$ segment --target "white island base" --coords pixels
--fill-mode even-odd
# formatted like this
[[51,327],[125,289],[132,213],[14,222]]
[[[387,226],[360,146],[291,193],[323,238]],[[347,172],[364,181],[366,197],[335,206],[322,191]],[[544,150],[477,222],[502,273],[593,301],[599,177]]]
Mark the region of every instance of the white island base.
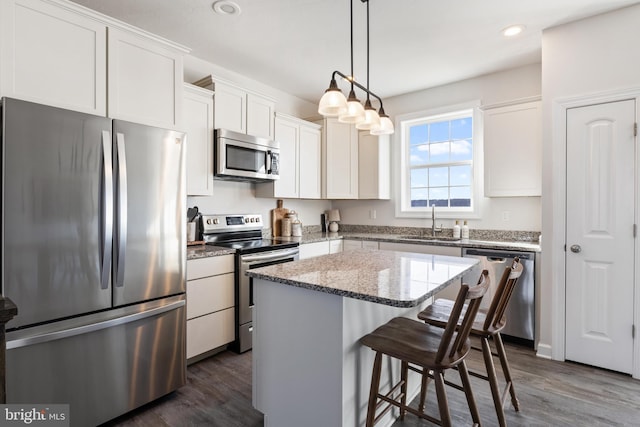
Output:
[[[365,424],[374,354],[372,350],[359,344],[360,338],[394,317],[404,316],[416,319],[417,313],[426,306],[427,302],[411,308],[400,308],[254,278],[253,347],[253,406],[265,415],[265,427],[318,427],[361,426]],[[387,358],[384,362],[381,382],[382,390],[388,389],[390,371],[396,381],[399,377],[399,362],[392,367]],[[408,397],[412,398],[418,393],[420,382],[416,374],[410,372]],[[387,413],[378,425],[390,426],[398,415],[395,410]]]

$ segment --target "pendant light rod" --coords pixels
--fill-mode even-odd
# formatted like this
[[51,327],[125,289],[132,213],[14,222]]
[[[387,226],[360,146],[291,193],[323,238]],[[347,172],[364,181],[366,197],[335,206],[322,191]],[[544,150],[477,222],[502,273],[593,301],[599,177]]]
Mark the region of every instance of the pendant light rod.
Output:
[[336,77],[336,75],[338,75],[347,80],[351,82],[352,88],[355,84],[355,86],[362,90],[369,95],[373,96],[374,97],[379,101],[381,109],[383,105],[382,99],[377,95],[364,86],[360,84],[356,81],[348,76],[337,70],[335,70],[332,74],[332,81],[335,81]]
[[[366,3],[366,24],[367,22],[366,31],[366,42],[367,40],[366,57],[367,63],[366,68],[367,66],[366,81],[367,91],[369,90],[369,55],[370,52],[369,45],[369,4],[368,0],[361,0],[361,1]],[[369,99],[369,92],[367,92],[367,100]]]
[[350,45],[351,51],[350,50],[351,55],[351,76],[349,80],[351,80],[352,84],[351,85],[351,90],[353,93],[354,81],[354,48],[353,25],[353,0],[350,0],[350,20],[351,42],[350,40],[351,46]]

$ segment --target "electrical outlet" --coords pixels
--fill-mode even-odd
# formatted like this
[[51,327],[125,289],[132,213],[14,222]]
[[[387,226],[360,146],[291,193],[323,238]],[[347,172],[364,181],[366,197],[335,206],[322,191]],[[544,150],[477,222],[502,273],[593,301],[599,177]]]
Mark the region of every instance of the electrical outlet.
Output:
[[505,223],[506,222],[510,221],[510,211],[503,211],[502,214],[502,219]]
[[375,209],[371,209],[370,211],[369,209],[369,218],[372,219],[376,219],[376,216],[377,214]]

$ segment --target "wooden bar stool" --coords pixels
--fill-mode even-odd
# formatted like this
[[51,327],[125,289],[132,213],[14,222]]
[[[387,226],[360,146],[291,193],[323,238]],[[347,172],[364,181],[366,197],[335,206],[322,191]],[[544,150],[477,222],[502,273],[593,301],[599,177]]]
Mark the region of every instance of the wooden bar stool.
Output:
[[[367,335],[361,338],[360,342],[376,352],[373,369],[366,424],[367,427],[373,426],[388,411],[394,406],[400,408],[400,420],[408,412],[441,426],[451,426],[451,420],[445,388],[444,371],[457,367],[473,420],[476,424],[480,424],[479,414],[473,395],[468,372],[464,360],[470,349],[469,333],[483,297],[489,286],[488,272],[484,270],[481,275],[477,286],[462,285],[450,314],[450,319],[445,328],[435,327],[422,322],[402,317],[396,317]],[[407,381],[409,369],[422,374],[421,401],[425,399],[427,382],[430,370],[435,381],[440,420],[424,412],[424,405],[417,410],[407,405]],[[388,393],[382,395],[379,391],[383,354],[401,360],[401,376],[397,384],[393,385]],[[463,315],[465,300],[468,307]],[[377,416],[378,409],[383,409]]]
[[[506,426],[504,411],[505,399],[510,395],[512,403],[516,411],[520,410],[519,403],[515,391],[503,342],[500,333],[506,324],[505,312],[514,289],[523,270],[523,266],[518,257],[515,257],[510,267],[506,267],[490,306],[488,310],[480,309],[472,326],[471,335],[479,337],[482,345],[482,352],[486,370],[486,375],[471,371],[470,374],[488,381],[489,383],[499,424],[502,427]],[[419,314],[418,318],[430,325],[445,328],[449,325],[451,316],[457,317],[454,310],[456,302],[445,299],[439,299]],[[500,393],[499,386],[493,359],[493,355],[498,356],[506,383],[503,393]],[[494,341],[497,353],[492,353],[489,341],[490,337]],[[447,381],[446,383],[456,388],[462,388],[456,384]],[[476,351],[480,349],[473,347]]]

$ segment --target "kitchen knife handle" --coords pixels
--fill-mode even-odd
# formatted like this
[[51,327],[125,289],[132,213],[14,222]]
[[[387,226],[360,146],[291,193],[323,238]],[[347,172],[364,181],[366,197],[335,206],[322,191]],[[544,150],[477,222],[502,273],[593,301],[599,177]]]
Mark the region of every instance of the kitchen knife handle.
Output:
[[124,287],[125,255],[126,255],[127,233],[127,172],[125,150],[125,141],[124,134],[120,133],[116,133],[116,145],[118,168],[117,166],[118,174],[117,200],[118,202],[118,236],[116,268],[115,276],[116,274],[115,287]]
[[102,210],[102,218],[100,223],[103,228],[101,231],[102,241],[102,254],[100,277],[100,285],[101,289],[109,289],[110,270],[112,257],[113,219],[113,173],[112,150],[111,135],[109,131],[103,130],[101,135],[102,139],[103,159],[103,176],[102,195],[103,199]]

